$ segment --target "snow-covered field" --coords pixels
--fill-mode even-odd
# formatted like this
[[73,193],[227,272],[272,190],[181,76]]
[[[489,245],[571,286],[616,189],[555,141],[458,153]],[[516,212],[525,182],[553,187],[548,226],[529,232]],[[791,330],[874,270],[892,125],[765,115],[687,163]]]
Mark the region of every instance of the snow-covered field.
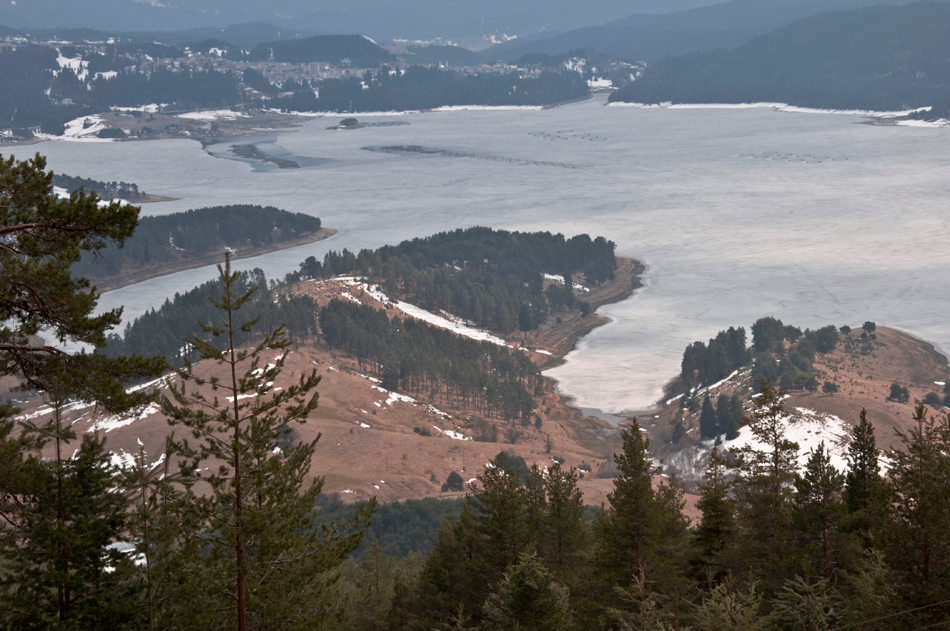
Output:
[[[798,463],[800,469],[804,467],[812,453],[823,442],[833,467],[843,472],[847,466],[847,448],[850,442],[851,425],[834,415],[819,412],[806,408],[792,408],[785,422],[786,438],[799,444]],[[697,479],[702,477],[714,444],[714,440],[709,440],[696,447],[682,450],[668,461],[682,476]],[[749,426],[742,427],[738,437],[730,441],[723,441],[720,450],[735,450],[747,447],[761,450],[766,447],[757,441]]]
[[[114,139],[97,138],[97,134],[106,127],[102,118],[96,115],[91,115],[75,119],[66,123],[63,136],[56,136],[40,133],[37,137],[48,140],[53,140],[73,142],[112,143]],[[112,178],[107,181],[113,181]]]

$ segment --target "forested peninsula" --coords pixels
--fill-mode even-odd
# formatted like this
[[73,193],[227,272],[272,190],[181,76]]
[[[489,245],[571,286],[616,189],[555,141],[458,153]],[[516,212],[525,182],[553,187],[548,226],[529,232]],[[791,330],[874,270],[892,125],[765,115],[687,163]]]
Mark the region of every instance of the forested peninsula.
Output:
[[[561,334],[570,344],[600,321],[591,317],[592,304],[575,296],[578,287],[594,292],[613,278],[618,266],[612,241],[581,235],[567,239],[561,234],[508,232],[483,227],[439,234],[373,250],[328,252],[322,262],[310,257],[280,283],[269,283],[261,270],[240,275],[237,288],[241,292],[253,285],[259,288],[246,309],[269,328],[284,322],[289,336],[299,344],[319,340],[357,360],[360,371],[374,376],[387,390],[404,392],[442,404],[471,409],[487,417],[535,423],[533,412],[544,389],[539,366],[517,349],[503,344],[466,338],[410,317],[401,317],[341,298],[322,305],[294,289],[297,283],[347,274],[363,277],[385,292],[386,300],[403,300],[434,313],[442,313],[504,336],[546,333],[551,339],[563,321],[567,330]],[[196,349],[180,340],[201,333],[195,322],[210,320],[215,310],[205,297],[221,291],[217,280],[170,299],[127,325],[123,335],[110,334],[104,354],[114,357],[130,354],[161,355],[174,364],[194,357]],[[635,275],[626,263],[623,269],[623,290],[611,289],[607,295],[616,300],[631,294]],[[235,343],[245,344],[256,341],[240,333]]]
[[225,249],[232,250],[234,258],[246,258],[323,239],[333,234],[332,230],[322,228],[320,219],[303,213],[292,213],[278,208],[247,205],[231,205],[201,208],[167,215],[142,218],[133,236],[126,240],[123,247],[85,253],[81,261],[72,266],[72,276],[90,278],[102,292],[181,270],[220,262]]
[[668,57],[647,69],[640,78],[611,95],[610,102],[657,103],[784,103],[811,108],[898,111],[934,106],[934,115],[946,111],[950,101],[950,40],[946,36],[946,25],[950,20],[950,4],[943,2],[919,2],[898,7],[880,6],[859,10],[819,14],[755,39],[735,49],[722,49]]

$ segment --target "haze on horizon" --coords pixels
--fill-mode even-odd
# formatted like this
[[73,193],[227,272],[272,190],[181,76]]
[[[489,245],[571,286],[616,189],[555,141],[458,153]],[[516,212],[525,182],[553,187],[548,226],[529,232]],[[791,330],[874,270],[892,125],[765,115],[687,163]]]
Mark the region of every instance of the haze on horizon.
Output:
[[664,13],[716,4],[717,0],[589,0],[585,2],[570,0],[484,0],[478,3],[444,0],[406,0],[397,4],[382,0],[156,0],[6,0],[0,3],[0,24],[15,28],[86,28],[104,30],[143,31],[178,30],[226,26],[251,22],[263,22],[316,34],[359,33],[381,40],[457,41],[473,46],[479,41],[488,43],[542,32],[555,33],[587,26],[595,26],[634,14]]

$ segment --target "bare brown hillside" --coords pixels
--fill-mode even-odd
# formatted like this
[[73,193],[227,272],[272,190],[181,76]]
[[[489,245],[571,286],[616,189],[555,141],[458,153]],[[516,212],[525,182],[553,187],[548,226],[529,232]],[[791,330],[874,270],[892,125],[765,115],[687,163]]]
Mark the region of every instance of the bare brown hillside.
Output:
[[[586,417],[554,391],[554,383],[547,379],[538,410],[543,422],[540,428],[478,417],[469,410],[449,408],[442,402],[413,401],[404,396],[384,391],[369,377],[361,374],[357,362],[318,343],[296,346],[284,355],[284,371],[273,387],[284,387],[312,369],[321,377],[318,408],[305,423],[294,428],[300,440],[308,441],[320,436],[310,473],[325,478],[324,493],[339,493],[346,502],[378,497],[381,502],[444,495],[440,489],[451,471],[457,471],[468,481],[481,473],[485,464],[502,450],[524,457],[529,465],[550,466],[556,457],[585,474],[579,483],[588,504],[602,504],[612,487],[612,480],[595,475],[608,466],[617,429],[596,418]],[[120,455],[138,452],[140,440],[153,459],[160,453],[171,428],[156,406],[124,419],[104,419],[91,408],[79,406],[67,412],[77,431],[99,431],[107,438],[107,448]],[[550,365],[572,349],[579,337],[605,321],[597,316],[581,318],[577,311],[559,313],[541,331],[524,339],[514,335],[508,342],[512,347],[521,345],[540,366]],[[353,300],[405,317],[404,313],[373,298],[368,287],[353,279],[333,279],[296,284],[290,291],[310,294],[321,305],[333,298]],[[576,295],[596,306],[629,297],[638,286],[642,265],[623,258],[613,281]],[[22,408],[39,420],[51,413],[36,397]],[[197,368],[207,376],[227,377],[222,368],[203,361]],[[494,426],[492,441],[486,442],[485,423]],[[176,435],[185,436],[184,430],[176,428]]]

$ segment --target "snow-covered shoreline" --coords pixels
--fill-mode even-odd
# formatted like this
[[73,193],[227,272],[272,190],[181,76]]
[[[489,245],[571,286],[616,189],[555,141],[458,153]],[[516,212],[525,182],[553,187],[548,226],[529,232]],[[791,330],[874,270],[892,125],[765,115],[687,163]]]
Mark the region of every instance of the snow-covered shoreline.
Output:
[[764,108],[768,108],[776,111],[788,113],[832,114],[881,118],[894,118],[925,111],[930,111],[932,107],[925,107],[907,110],[895,111],[885,111],[846,109],[832,109],[810,108],[775,102],[732,103],[687,103],[675,104],[668,102],[653,104],[622,102],[612,102],[606,104],[611,107],[629,107],[645,109],[657,108],[678,110],[699,109],[727,109],[734,110]]

